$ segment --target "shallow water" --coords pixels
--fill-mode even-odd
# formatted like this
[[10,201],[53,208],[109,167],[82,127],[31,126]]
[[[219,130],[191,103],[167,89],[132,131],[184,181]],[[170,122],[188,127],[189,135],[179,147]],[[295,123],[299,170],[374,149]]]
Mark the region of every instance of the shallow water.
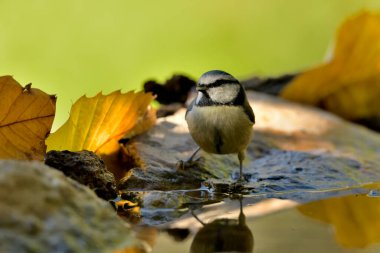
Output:
[[269,195],[263,194],[251,195],[216,193],[203,188],[195,190],[163,192],[158,191],[128,194],[138,200],[140,208],[123,217],[129,217],[134,213],[135,229],[139,237],[145,241],[145,252],[264,252],[327,252],[362,253],[380,252],[380,184],[371,184],[360,187],[313,192],[297,192],[297,194],[311,200],[304,203],[289,199],[295,192],[283,192]]

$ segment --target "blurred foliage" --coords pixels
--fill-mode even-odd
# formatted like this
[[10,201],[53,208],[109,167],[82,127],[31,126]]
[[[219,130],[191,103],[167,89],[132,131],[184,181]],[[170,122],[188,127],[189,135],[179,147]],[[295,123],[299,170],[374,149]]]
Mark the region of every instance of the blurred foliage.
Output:
[[223,69],[239,77],[246,77],[254,74],[265,75],[275,75],[300,70],[320,62],[337,27],[346,17],[363,8],[380,8],[380,0],[316,0],[312,1],[294,0],[283,1],[273,0],[249,0],[229,1],[209,0],[179,1],[173,0],[151,1],[135,1],[115,0],[111,2],[82,0],[55,1],[41,0],[28,1],[16,0],[2,0],[0,4],[0,74],[13,74],[22,84],[32,80],[36,86],[51,94],[58,94],[56,127],[62,124],[67,117],[72,103],[83,94],[94,95],[101,89],[106,93],[119,89],[128,90],[141,87],[143,81],[153,77],[164,79],[176,72],[189,74],[194,78],[209,69]]
[[347,119],[354,120],[374,117],[380,115],[380,13],[362,12],[345,21],[338,31],[336,40],[335,47],[332,53],[332,59],[323,65],[302,73],[287,85],[281,95],[288,99],[309,104],[320,106]]
[[[364,248],[375,243],[380,243],[380,222],[379,218],[380,210],[380,197],[369,197],[366,195],[350,195],[347,196],[322,200],[302,205],[297,209],[307,216],[330,224],[334,226],[336,240],[341,246],[351,248]],[[380,185],[379,183],[366,186],[369,189],[377,189],[374,191],[379,191]]]
[[45,139],[51,129],[55,113],[55,107],[56,97],[49,95],[38,89],[31,88],[30,84],[23,87],[15,80],[10,76],[2,76],[0,79],[0,159],[43,160],[46,150]]

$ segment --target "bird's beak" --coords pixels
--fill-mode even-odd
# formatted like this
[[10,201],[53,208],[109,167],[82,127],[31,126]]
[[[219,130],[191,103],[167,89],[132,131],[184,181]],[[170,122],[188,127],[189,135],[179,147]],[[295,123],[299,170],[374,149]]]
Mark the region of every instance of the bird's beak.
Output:
[[196,90],[199,91],[204,91],[208,88],[205,86],[198,86],[200,85],[196,86]]

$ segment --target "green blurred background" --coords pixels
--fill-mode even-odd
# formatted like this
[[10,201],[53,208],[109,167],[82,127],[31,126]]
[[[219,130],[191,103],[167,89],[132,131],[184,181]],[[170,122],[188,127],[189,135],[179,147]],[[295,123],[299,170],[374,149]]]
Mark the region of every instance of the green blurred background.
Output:
[[30,1],[12,0],[0,0],[0,75],[10,74],[23,85],[32,81],[33,86],[58,96],[55,129],[67,119],[71,106],[77,98],[84,94],[91,96],[100,91],[107,93],[117,89],[128,90],[141,88],[143,82],[152,77],[162,82],[174,73],[184,73],[196,78],[206,71],[212,69],[221,69],[241,78],[257,75],[275,75],[305,69],[321,62],[338,26],[346,17],[364,9],[380,9],[380,0],[240,0],[236,1],[206,0],[181,1],[177,0],[145,1],[133,1],[121,0],[105,1],[73,0],[59,1],[37,0]]

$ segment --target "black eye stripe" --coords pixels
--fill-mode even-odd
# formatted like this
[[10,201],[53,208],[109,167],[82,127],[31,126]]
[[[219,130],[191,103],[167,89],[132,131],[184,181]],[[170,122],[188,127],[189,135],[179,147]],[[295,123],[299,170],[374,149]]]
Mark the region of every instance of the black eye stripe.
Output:
[[214,82],[209,84],[198,84],[199,87],[208,87],[206,88],[218,87],[224,84],[239,84],[239,81],[235,80],[219,79]]

